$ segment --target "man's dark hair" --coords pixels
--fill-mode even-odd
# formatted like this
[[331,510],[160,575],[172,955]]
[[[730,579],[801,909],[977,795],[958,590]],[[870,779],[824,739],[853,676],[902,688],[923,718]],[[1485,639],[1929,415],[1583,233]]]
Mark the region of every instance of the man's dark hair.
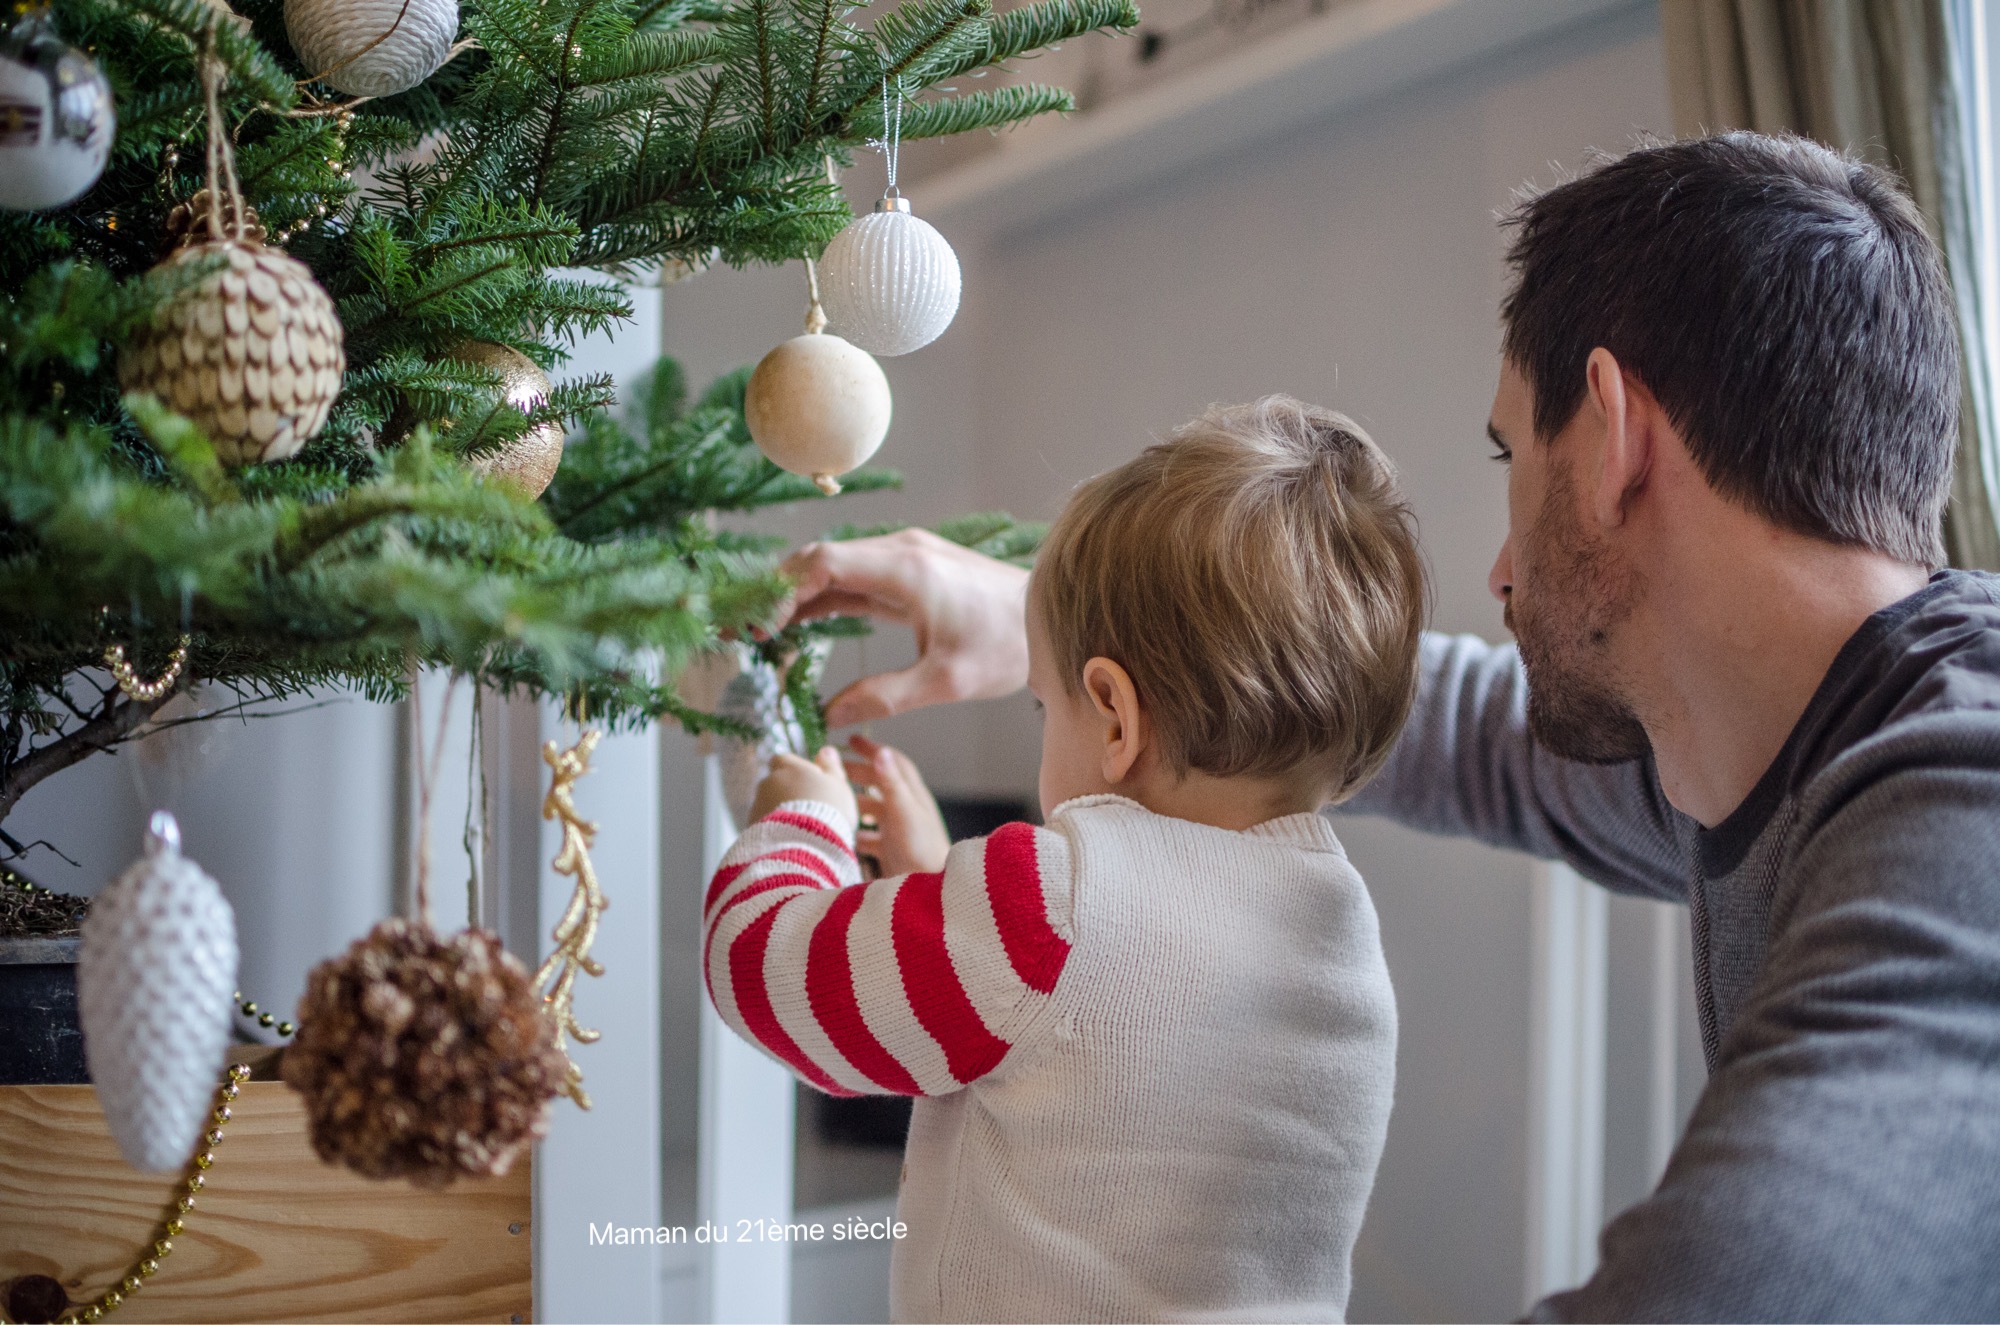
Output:
[[1890,173],[1807,139],[1735,132],[1643,147],[1528,201],[1508,220],[1517,230],[1507,257],[1516,281],[1503,305],[1504,351],[1534,392],[1536,433],[1546,441],[1565,427],[1585,399],[1587,355],[1604,346],[1650,390],[1681,433],[1710,486],[1782,527],[1933,568],[1945,563],[1940,524],[1950,485],[1960,384],[1953,302],[1939,252],[1914,205]]

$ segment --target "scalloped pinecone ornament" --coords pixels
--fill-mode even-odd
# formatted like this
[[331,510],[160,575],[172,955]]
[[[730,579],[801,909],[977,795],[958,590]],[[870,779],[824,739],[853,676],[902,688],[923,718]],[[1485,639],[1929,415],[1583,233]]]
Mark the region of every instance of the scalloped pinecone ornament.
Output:
[[149,278],[166,281],[190,264],[221,258],[220,268],[168,298],[122,348],[118,361],[122,389],[149,392],[203,430],[223,464],[234,466],[280,460],[295,454],[323,427],[340,390],[345,367],[343,332],[332,302],[304,264],[251,238],[246,214],[242,235],[185,244],[152,270]]
[[370,1179],[406,1178],[421,1187],[443,1187],[459,1177],[504,1174],[525,1147],[546,1134],[553,1100],[565,1081],[569,1065],[530,974],[491,931],[474,928],[442,940],[427,926],[389,918],[346,951],[314,968],[298,1013],[299,1030],[282,1058],[282,1078],[306,1099],[312,1145],[324,1161],[342,1163]]
[[143,857],[94,899],[83,922],[77,996],[87,1064],[107,1124],[127,1161],[146,1172],[173,1172],[185,1165],[204,1129],[229,1036],[239,953],[232,910],[213,878],[180,853],[179,828],[170,813],[153,814]]
[[[208,130],[206,186],[169,216],[169,235],[182,226],[180,242],[146,277],[165,296],[120,349],[118,371],[123,391],[151,393],[204,432],[222,464],[235,466],[284,459],[296,453],[323,427],[341,388],[345,368],[344,335],[332,301],[305,265],[262,242],[262,229],[238,185],[230,137],[219,103],[226,70],[210,46],[199,59]],[[199,263],[206,274],[197,277],[186,269]]]

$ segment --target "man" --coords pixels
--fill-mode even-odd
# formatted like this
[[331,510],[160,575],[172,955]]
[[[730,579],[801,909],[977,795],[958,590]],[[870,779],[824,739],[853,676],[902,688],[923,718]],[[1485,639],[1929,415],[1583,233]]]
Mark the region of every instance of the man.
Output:
[[[1510,533],[1490,577],[1519,646],[1428,637],[1417,709],[1390,765],[1349,807],[1562,860],[1612,888],[1689,904],[1708,1082],[1658,1190],[1607,1226],[1597,1275],[1533,1309],[1545,1319],[2000,1319],[2000,579],[1938,568],[1959,388],[1952,307],[1939,256],[1912,206],[1885,174],[1809,142],[1732,134],[1642,149],[1530,201],[1515,218],[1502,371],[1488,433],[1509,470]],[[800,612],[857,611],[915,626],[923,656],[909,672],[866,679],[835,699],[836,723],[1016,688],[1025,669],[1019,575],[919,534],[800,552]]]

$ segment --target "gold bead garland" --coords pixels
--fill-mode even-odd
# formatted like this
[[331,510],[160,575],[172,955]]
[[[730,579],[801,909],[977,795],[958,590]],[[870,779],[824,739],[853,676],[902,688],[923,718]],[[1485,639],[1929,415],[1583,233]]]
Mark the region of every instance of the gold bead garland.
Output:
[[295,1033],[296,1027],[291,1021],[277,1020],[273,1014],[261,1011],[258,1004],[253,1000],[246,1000],[239,989],[232,996],[243,1016],[255,1019],[258,1025],[267,1029],[274,1029],[279,1036],[288,1037]]
[[191,639],[184,633],[170,656],[167,668],[154,681],[142,681],[128,659],[123,644],[113,643],[106,648],[103,657],[120,690],[136,702],[149,703],[161,698],[171,691],[187,661]]
[[232,1119],[231,1103],[240,1095],[240,1083],[251,1076],[251,1069],[246,1063],[231,1064],[217,1093],[217,1104],[210,1117],[214,1125],[202,1138],[202,1144],[190,1162],[190,1169],[171,1213],[161,1223],[158,1236],[147,1251],[141,1253],[125,1276],[86,1307],[70,1309],[59,1318],[63,1325],[93,1325],[123,1305],[126,1299],[140,1290],[176,1248],[173,1240],[185,1231],[185,1217],[194,1207],[196,1194],[206,1186],[205,1171],[214,1165],[216,1148],[224,1141],[224,1128]]

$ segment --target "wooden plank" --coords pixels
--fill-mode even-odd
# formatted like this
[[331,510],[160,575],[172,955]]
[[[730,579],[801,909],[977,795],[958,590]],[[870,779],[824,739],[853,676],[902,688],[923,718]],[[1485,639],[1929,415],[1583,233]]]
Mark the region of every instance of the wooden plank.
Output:
[[[159,1272],[111,1320],[242,1322],[277,1321],[526,1322],[531,1313],[530,1164],[524,1159],[504,1178],[459,1182],[439,1193],[367,1180],[319,1161],[307,1143],[302,1102],[281,1083],[251,1081],[244,1086],[196,1207]],[[181,1186],[175,1177],[137,1173],[122,1161],[88,1086],[0,1086],[0,1284],[25,1274],[48,1274],[64,1284],[73,1301],[90,1301],[124,1274],[155,1236]]]

